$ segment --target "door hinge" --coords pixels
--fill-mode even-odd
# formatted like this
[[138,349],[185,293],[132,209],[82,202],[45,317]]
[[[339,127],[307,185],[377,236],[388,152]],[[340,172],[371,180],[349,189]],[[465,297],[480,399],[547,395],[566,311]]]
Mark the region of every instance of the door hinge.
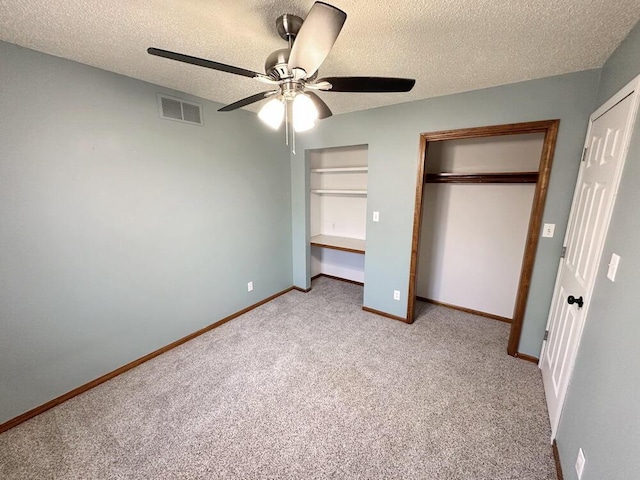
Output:
[[561,257],[559,258],[565,258],[567,247],[565,246],[563,246],[561,254]]
[[545,342],[548,338],[549,331],[547,329],[544,334],[543,342],[544,340]]
[[581,162],[585,161],[586,157],[586,155],[588,148],[586,147],[584,147],[582,155]]

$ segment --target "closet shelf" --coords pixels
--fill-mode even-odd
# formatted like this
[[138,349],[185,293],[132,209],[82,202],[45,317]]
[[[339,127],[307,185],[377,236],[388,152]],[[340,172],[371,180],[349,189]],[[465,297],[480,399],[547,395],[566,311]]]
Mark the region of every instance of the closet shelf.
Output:
[[316,173],[339,173],[364,172],[368,172],[368,167],[364,166],[359,167],[343,167],[325,168],[321,168],[311,169],[311,172]]
[[316,194],[339,195],[356,195],[367,196],[367,190],[342,189],[341,189],[312,189],[311,192]]
[[499,173],[428,173],[424,176],[425,183],[536,183],[538,179],[538,172],[501,172]]
[[365,240],[346,237],[323,235],[317,235],[310,238],[311,245],[348,252],[364,254],[365,252]]

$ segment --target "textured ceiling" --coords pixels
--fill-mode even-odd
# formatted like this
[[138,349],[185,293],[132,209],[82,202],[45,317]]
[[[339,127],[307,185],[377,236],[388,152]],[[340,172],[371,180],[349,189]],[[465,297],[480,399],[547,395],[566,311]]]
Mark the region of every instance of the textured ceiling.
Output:
[[[344,29],[320,72],[322,76],[362,75],[411,77],[418,80],[411,93],[374,94],[320,93],[334,112],[341,113],[593,68],[599,68],[640,18],[640,2],[636,0],[394,0],[376,2],[349,0],[328,0],[349,14]],[[272,51],[287,46],[275,31],[275,19],[285,12],[304,17],[312,4],[312,0],[0,0],[0,39],[37,50],[182,91],[222,103],[230,103],[265,89],[263,85],[251,79],[147,55],[146,48],[151,46],[205,58],[261,72],[267,55]]]

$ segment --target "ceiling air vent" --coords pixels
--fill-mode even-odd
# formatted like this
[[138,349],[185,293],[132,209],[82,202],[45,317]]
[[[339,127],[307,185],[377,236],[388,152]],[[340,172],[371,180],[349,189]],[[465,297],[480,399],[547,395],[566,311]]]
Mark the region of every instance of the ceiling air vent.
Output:
[[180,99],[164,95],[158,94],[158,101],[160,116],[165,119],[184,122],[194,124],[203,125],[200,105],[186,102]]

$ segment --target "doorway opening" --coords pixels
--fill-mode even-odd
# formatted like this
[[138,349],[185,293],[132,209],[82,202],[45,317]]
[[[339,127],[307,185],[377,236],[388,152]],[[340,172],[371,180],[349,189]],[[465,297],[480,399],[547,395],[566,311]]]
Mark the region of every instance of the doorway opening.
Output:
[[[524,240],[524,248],[518,277],[512,316],[502,315],[493,315],[511,321],[511,326],[507,350],[510,356],[528,357],[518,353],[518,348],[538,242],[542,218],[557,135],[559,120],[543,121],[452,130],[424,133],[420,137],[420,154],[417,181],[409,285],[409,296],[407,319],[409,323],[413,322],[417,292],[423,211],[423,206],[426,200],[432,200],[437,193],[429,192],[429,197],[425,196],[425,182],[450,186],[462,184],[498,184],[523,185],[529,184],[534,187],[533,198],[529,200],[530,214],[526,225],[522,225]],[[481,171],[471,172],[463,167],[460,171],[442,171],[442,166],[446,170],[452,169],[452,163],[442,159],[442,142],[455,141],[460,145],[464,145],[463,140],[518,135],[523,136],[527,134],[539,134],[542,138],[542,146],[537,168],[506,168],[497,166],[493,171],[485,166]]]

